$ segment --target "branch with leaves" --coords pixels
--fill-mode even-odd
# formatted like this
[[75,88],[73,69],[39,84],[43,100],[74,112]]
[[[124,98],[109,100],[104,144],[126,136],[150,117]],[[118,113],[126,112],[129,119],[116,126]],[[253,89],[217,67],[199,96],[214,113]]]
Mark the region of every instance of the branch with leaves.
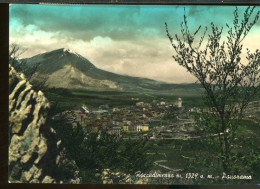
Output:
[[231,145],[237,126],[231,124],[230,119],[241,118],[245,109],[248,104],[259,90],[260,86],[260,53],[258,49],[254,52],[247,50],[246,62],[242,61],[241,57],[243,46],[242,42],[259,19],[259,11],[253,16],[255,7],[247,7],[241,20],[239,20],[238,9],[236,8],[233,13],[234,17],[232,26],[226,24],[228,32],[226,40],[222,40],[223,32],[223,27],[218,27],[212,21],[211,26],[211,30],[206,39],[206,35],[209,29],[206,26],[200,37],[198,36],[202,27],[200,26],[192,33],[188,26],[188,20],[184,8],[184,13],[183,22],[181,22],[181,35],[174,34],[174,37],[170,34],[167,23],[165,23],[166,31],[168,37],[174,50],[173,58],[178,64],[186,69],[190,73],[196,77],[205,90],[207,102],[216,118],[220,122],[213,131],[219,133],[219,141],[221,149],[221,157],[223,161],[224,170],[228,171],[229,152]]

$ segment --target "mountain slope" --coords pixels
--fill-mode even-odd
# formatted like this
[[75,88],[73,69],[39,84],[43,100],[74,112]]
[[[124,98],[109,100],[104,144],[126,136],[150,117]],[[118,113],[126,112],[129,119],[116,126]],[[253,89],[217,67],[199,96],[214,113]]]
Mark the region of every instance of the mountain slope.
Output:
[[59,88],[57,87],[64,88],[82,88],[82,87],[90,89],[104,89],[102,90],[114,89],[116,90],[121,89],[116,83],[108,80],[102,79],[104,80],[95,79],[85,74],[78,69],[74,67],[70,64],[67,64],[61,69],[57,71],[50,74],[46,84],[49,87],[54,87]]
[[33,57],[20,60],[25,62],[23,70],[31,70],[35,69],[35,71],[30,78],[31,83],[38,83],[45,80],[45,86],[50,88],[54,87],[59,88],[78,89],[103,90],[130,91],[145,91],[147,92],[156,90],[157,92],[162,90],[166,91],[173,90],[180,85],[175,84],[171,84],[164,82],[139,77],[135,77],[124,75],[117,74],[100,69],[94,66],[89,60],[78,54],[70,50],[62,48],[49,52],[37,55]]

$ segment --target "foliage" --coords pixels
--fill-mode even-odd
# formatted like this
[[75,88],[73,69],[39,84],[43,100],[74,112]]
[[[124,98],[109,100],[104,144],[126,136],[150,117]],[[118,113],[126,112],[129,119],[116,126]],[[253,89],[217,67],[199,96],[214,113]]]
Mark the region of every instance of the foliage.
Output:
[[150,128],[153,128],[157,126],[159,126],[163,123],[160,121],[151,121],[150,124]]
[[[253,133],[255,128],[259,127],[259,124],[248,121],[237,120],[233,120],[234,123],[238,124],[238,129],[236,135],[237,136],[232,143],[232,147],[230,153],[230,157],[233,164],[232,169],[231,175],[241,175],[252,176],[252,180],[222,180],[224,179],[204,180],[198,181],[195,183],[219,183],[238,184],[253,183],[259,181],[260,173],[259,169],[260,161],[259,133]],[[202,137],[194,142],[192,145],[193,147],[200,146],[196,151],[193,151],[193,158],[186,162],[185,168],[187,172],[201,172],[201,167],[203,167],[203,173],[208,174],[222,176],[222,171],[218,148],[219,148],[219,141],[217,137],[209,136],[205,137]]]
[[176,111],[169,111],[161,118],[164,120],[177,120]]
[[242,42],[259,18],[259,13],[258,11],[252,20],[252,17],[255,7],[248,7],[245,11],[242,20],[239,22],[238,8],[234,10],[233,26],[226,25],[228,32],[226,41],[222,41],[223,27],[220,28],[211,22],[211,30],[204,48],[202,48],[207,31],[207,26],[201,37],[196,38],[201,28],[201,26],[193,33],[189,30],[186,13],[184,15],[184,20],[181,24],[181,38],[176,34],[174,39],[169,33],[167,24],[165,22],[167,35],[175,52],[173,57],[176,62],[197,78],[205,90],[207,103],[212,113],[207,115],[206,119],[204,119],[205,133],[209,136],[204,136],[211,138],[212,133],[218,133],[217,157],[222,163],[223,171],[227,173],[234,173],[234,167],[232,149],[234,140],[236,135],[237,125],[232,123],[232,119],[242,116],[244,110],[259,89],[260,75],[260,52],[258,49],[252,53],[247,48],[246,65],[241,58],[241,54],[243,47]]
[[[29,67],[26,65],[27,63],[24,59],[20,59],[20,55],[22,55],[26,50],[16,43],[12,43],[9,47],[9,63],[16,71],[24,73],[28,81],[32,82],[32,80],[31,80],[33,76],[38,70],[39,66],[41,66],[41,64],[39,63],[34,64],[33,66]],[[45,84],[47,80],[47,77],[44,78],[42,78],[36,85],[35,82],[32,86],[35,91],[37,91],[41,90],[45,88]]]
[[[125,140],[118,139],[106,133],[100,133],[99,135],[94,133],[89,133],[85,139],[82,144],[82,148],[86,154],[90,154],[86,158],[90,161],[93,168],[98,169],[104,169],[108,168],[115,171],[120,171],[129,174],[129,173],[133,174],[135,172],[139,170],[144,170],[148,169],[149,161],[146,156],[146,153],[144,149],[145,141]],[[84,166],[85,160],[83,160],[82,165]],[[90,165],[88,165],[84,167],[90,167]]]
[[[119,139],[106,133],[91,133],[85,134],[80,126],[73,128],[71,126],[65,119],[60,119],[56,120],[51,120],[49,123],[53,126],[57,133],[59,138],[62,140],[62,144],[65,148],[68,154],[70,159],[75,160],[76,164],[80,170],[79,174],[81,178],[84,183],[101,183],[101,177],[97,177],[98,173],[100,174],[103,169],[109,169],[113,171],[122,172],[128,174],[133,174],[137,171],[144,171],[148,169],[151,163],[146,154],[146,152],[144,149],[145,141],[125,140]],[[65,171],[69,171],[70,167],[70,162],[63,166]]]
[[10,63],[13,67],[17,67],[16,66],[18,62],[17,62],[21,54],[22,55],[25,51],[25,49],[21,48],[18,44],[14,43],[11,43],[9,46],[9,65]]

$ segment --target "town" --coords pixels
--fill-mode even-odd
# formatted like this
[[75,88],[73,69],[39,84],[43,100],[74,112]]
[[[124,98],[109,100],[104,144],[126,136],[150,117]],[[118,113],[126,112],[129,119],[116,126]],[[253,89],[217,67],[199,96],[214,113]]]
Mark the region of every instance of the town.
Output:
[[[81,126],[86,133],[94,133],[105,132],[116,137],[124,139],[151,139],[149,140],[158,139],[180,139],[184,140],[192,138],[199,138],[199,131],[203,129],[197,125],[200,118],[199,114],[209,112],[211,111],[207,108],[189,107],[183,106],[183,102],[181,98],[179,98],[174,102],[170,102],[154,100],[150,103],[141,102],[133,98],[131,99],[137,101],[135,106],[116,107],[110,108],[108,104],[101,105],[96,108],[90,108],[83,104],[80,108],[73,110],[67,110],[56,115],[52,118],[54,119],[62,117],[66,119],[71,124],[73,128]],[[249,102],[249,105],[245,112],[247,119],[252,119],[252,115],[258,115],[259,109],[259,101]],[[253,118],[255,121],[255,116]]]
[[[198,137],[197,134],[198,128],[196,124],[198,117],[194,116],[197,113],[205,110],[196,107],[188,108],[183,106],[183,102],[181,98],[179,98],[174,102],[169,102],[154,100],[150,103],[140,102],[136,102],[135,106],[117,107],[110,108],[108,104],[102,105],[97,108],[89,108],[84,104],[78,109],[69,111],[69,110],[63,112],[54,116],[54,118],[63,117],[67,119],[71,123],[73,127],[81,126],[86,133],[91,133],[105,132],[116,137],[124,139],[166,139],[186,139],[194,137]],[[138,100],[137,98],[132,100]]]

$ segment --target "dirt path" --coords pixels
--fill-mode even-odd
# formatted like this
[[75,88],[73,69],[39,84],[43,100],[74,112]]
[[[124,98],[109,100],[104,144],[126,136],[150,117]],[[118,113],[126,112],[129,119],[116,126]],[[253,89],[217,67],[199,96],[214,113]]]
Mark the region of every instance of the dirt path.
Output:
[[159,164],[162,162],[166,162],[168,160],[160,160],[156,161],[153,163],[160,167],[167,169],[167,170],[177,172],[182,171],[182,169],[173,169],[165,165],[163,165]]

